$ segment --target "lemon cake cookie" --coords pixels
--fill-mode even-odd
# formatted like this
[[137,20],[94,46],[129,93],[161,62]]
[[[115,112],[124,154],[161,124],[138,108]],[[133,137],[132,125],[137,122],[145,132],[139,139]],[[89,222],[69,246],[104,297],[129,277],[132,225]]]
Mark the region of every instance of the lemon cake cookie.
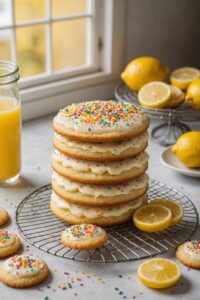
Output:
[[123,102],[118,102],[113,100],[104,101],[100,100],[94,101],[87,101],[76,104],[72,104],[59,111],[53,121],[53,127],[56,132],[71,139],[89,142],[109,142],[126,140],[139,135],[147,130],[149,123],[149,119],[145,113],[131,103]]
[[148,186],[148,176],[145,174],[135,179],[119,184],[102,185],[88,184],[83,184],[66,178],[62,176],[55,172],[53,172],[52,177],[52,187],[56,194],[64,200],[77,204],[91,206],[113,206],[129,202],[143,195],[147,192]]

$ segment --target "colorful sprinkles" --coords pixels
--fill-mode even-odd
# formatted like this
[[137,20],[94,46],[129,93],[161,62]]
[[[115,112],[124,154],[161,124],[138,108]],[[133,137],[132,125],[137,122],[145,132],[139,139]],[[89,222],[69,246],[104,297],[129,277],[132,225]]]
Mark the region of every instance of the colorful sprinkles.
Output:
[[190,240],[192,241],[188,242],[187,247],[188,250],[195,254],[200,254],[200,240]]
[[91,238],[100,233],[101,228],[95,225],[91,224],[81,224],[79,225],[74,225],[70,227],[66,228],[65,232],[67,237],[67,238],[74,237],[78,239],[85,238]]
[[6,230],[1,230],[0,233],[0,245],[2,242],[2,244],[6,242],[4,241],[11,239],[9,232]]
[[[132,104],[124,102],[118,102],[115,100],[111,100],[105,101],[97,100],[95,101],[89,101],[70,105],[61,110],[60,113],[68,119],[76,124],[89,126],[92,125],[98,125],[103,128],[108,127],[108,128],[114,125],[119,128],[121,121],[128,127],[130,126],[130,122],[133,123],[135,118],[139,115],[145,114]],[[88,128],[89,132],[92,128]]]
[[34,269],[40,266],[42,266],[43,262],[38,259],[32,256],[27,255],[23,255],[19,256],[18,255],[11,257],[9,260],[9,266],[17,268],[15,269],[17,270],[24,269],[24,270],[28,269],[29,271],[34,272]]

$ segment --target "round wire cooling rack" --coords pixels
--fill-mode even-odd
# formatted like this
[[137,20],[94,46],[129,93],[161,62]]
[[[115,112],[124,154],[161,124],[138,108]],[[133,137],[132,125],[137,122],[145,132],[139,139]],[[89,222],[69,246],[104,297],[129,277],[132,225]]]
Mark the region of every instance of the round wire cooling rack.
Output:
[[196,121],[200,120],[200,112],[193,109],[189,104],[185,103],[174,109],[166,108],[146,108],[140,105],[137,100],[137,93],[130,90],[125,84],[121,83],[116,87],[114,92],[115,96],[118,101],[125,101],[133,103],[144,110],[149,116],[155,119],[162,121],[163,123],[153,128],[151,135],[152,139],[157,143],[163,146],[169,146],[175,143],[179,136],[184,133],[191,130],[189,126],[183,122],[189,122]]
[[150,179],[148,195],[149,201],[159,198],[171,198],[178,202],[182,207],[184,211],[184,215],[183,219],[180,223],[161,232],[153,233],[149,233],[143,232],[134,227],[132,222],[125,224],[105,228],[108,234],[108,241],[104,246],[94,250],[83,251],[70,249],[62,245],[60,241],[61,232],[70,225],[58,220],[52,213],[49,206],[51,191],[51,185],[46,185],[36,190],[27,196],[19,205],[16,212],[16,222],[20,233],[29,243],[46,252],[57,256],[78,261],[110,263],[134,260],[150,257],[166,252],[176,247],[187,240],[191,238],[197,227],[198,223],[198,214],[196,209],[192,202],[182,193],[171,187],[154,179]]

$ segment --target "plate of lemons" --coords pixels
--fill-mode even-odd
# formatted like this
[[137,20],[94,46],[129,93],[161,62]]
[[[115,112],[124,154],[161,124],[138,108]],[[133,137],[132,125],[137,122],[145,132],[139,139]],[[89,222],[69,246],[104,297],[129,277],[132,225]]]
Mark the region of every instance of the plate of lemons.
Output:
[[163,164],[172,169],[184,175],[190,176],[193,177],[200,177],[200,131],[190,131],[180,136],[177,141],[174,145],[167,148],[162,152],[161,156],[161,160]]

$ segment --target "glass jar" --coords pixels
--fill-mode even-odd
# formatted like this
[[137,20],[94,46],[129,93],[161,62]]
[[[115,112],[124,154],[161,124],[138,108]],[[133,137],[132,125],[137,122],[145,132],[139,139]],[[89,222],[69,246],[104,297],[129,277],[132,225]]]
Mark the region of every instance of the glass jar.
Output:
[[18,85],[18,81],[19,77],[18,68],[14,63],[6,61],[0,61],[0,184],[8,183],[12,183],[18,179],[20,173],[21,165],[21,105],[19,96]]

